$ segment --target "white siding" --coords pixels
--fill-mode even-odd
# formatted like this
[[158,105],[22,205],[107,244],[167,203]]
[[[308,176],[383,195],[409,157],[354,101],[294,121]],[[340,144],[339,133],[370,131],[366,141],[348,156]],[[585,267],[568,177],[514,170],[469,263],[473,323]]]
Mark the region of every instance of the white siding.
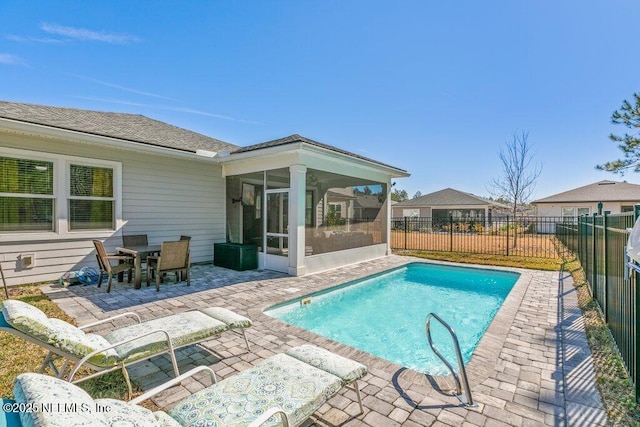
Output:
[[[151,243],[160,243],[166,240],[176,240],[182,235],[192,236],[191,249],[193,262],[212,261],[213,243],[225,241],[225,192],[221,166],[198,160],[182,159],[127,150],[108,149],[94,145],[4,134],[0,134],[0,149],[6,147],[122,162],[122,213],[123,227],[106,240],[107,249],[111,250],[122,243],[121,234],[147,234]],[[56,280],[66,271],[76,270],[84,266],[96,266],[92,236],[85,234],[81,237],[59,240],[49,240],[22,242],[0,242],[0,260],[9,284],[29,283]],[[21,253],[36,253],[36,264],[34,268],[20,270],[18,258]]]

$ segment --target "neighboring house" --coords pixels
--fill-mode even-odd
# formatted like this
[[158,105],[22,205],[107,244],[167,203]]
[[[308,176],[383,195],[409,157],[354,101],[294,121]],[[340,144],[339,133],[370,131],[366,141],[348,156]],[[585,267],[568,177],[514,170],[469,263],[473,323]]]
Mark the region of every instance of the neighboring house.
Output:
[[[190,235],[193,262],[211,262],[214,242],[256,243],[260,267],[301,275],[389,254],[390,187],[392,178],[409,176],[407,171],[296,135],[247,147],[241,147],[139,115],[101,112],[0,101],[0,261],[10,284],[55,280],[65,272],[96,264],[92,239],[103,240],[110,251],[122,244],[122,234],[148,234],[150,243],[179,239],[180,235]],[[378,225],[374,231],[343,231],[327,227],[325,206],[332,190],[374,185],[382,189],[383,201],[373,219]],[[28,266],[23,259],[34,260]]]
[[509,208],[505,205],[475,195],[450,188],[441,190],[415,198],[394,204],[392,208],[392,218],[415,217],[428,217],[436,219],[447,219],[451,217],[455,220],[470,220],[484,222],[489,222],[494,213],[502,213]]
[[[623,182],[605,180],[549,196],[532,202],[537,208],[538,215],[546,217],[560,217],[564,220],[573,221],[579,216],[597,213],[607,213],[612,214],[633,211],[633,206],[640,203],[640,185]],[[598,203],[602,203],[601,212],[599,212]]]

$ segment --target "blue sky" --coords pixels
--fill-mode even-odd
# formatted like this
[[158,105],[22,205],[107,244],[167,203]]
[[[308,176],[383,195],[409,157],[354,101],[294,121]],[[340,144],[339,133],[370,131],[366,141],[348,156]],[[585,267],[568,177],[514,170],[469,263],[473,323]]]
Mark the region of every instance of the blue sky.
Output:
[[608,134],[623,134],[627,129],[610,123],[611,113],[640,89],[640,56],[636,53],[637,24],[640,20],[640,3],[634,0],[582,1],[517,0],[436,2],[432,1],[194,1],[53,1],[3,0],[0,4],[0,96],[2,100],[141,114],[239,145],[259,143],[296,133],[408,170],[413,176],[397,180],[396,188],[427,193],[449,187],[488,197],[491,180],[500,175],[499,150],[517,132],[527,132],[535,150],[535,160],[543,166],[533,198],[543,197],[603,179],[625,180],[640,184],[638,173],[620,176],[594,170],[595,165],[621,156]]

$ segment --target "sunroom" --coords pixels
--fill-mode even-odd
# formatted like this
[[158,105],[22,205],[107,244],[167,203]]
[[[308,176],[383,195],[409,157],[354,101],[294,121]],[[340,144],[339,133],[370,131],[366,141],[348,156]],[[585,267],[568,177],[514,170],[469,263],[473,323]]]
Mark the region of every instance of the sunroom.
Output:
[[226,184],[227,240],[232,243],[256,245],[258,249],[258,267],[295,275],[304,275],[390,254],[389,221],[391,210],[389,196],[393,178],[409,176],[406,171],[296,135],[282,139],[242,148],[227,156],[220,153],[216,156],[222,165]]

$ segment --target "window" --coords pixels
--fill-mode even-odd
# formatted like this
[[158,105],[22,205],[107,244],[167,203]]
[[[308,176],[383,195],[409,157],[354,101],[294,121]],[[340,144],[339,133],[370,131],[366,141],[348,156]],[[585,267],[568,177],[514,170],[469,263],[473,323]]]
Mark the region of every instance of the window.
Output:
[[577,208],[577,215],[578,217],[588,215],[590,215],[590,208]]
[[54,185],[53,162],[20,158],[6,157],[0,157],[0,231],[11,232],[54,231],[54,195],[53,191]]
[[634,206],[630,205],[622,205],[621,208],[621,213],[630,212],[634,212]]
[[114,230],[113,168],[110,168],[70,164],[69,193],[69,230]]
[[73,232],[93,232],[96,237],[101,237],[103,231],[111,234],[118,229],[118,221],[121,217],[121,163],[7,148],[2,148],[0,154],[0,234],[0,240],[6,241],[18,239],[23,240],[62,238]]
[[590,208],[563,207],[561,211],[561,214],[564,222],[575,222],[578,217],[590,214]]
[[417,209],[403,209],[402,212],[403,212],[402,216],[405,217],[418,217],[419,215],[419,210]]
[[339,219],[342,218],[342,205],[338,203],[332,203],[330,204],[329,205],[329,215],[335,218],[335,219]]

